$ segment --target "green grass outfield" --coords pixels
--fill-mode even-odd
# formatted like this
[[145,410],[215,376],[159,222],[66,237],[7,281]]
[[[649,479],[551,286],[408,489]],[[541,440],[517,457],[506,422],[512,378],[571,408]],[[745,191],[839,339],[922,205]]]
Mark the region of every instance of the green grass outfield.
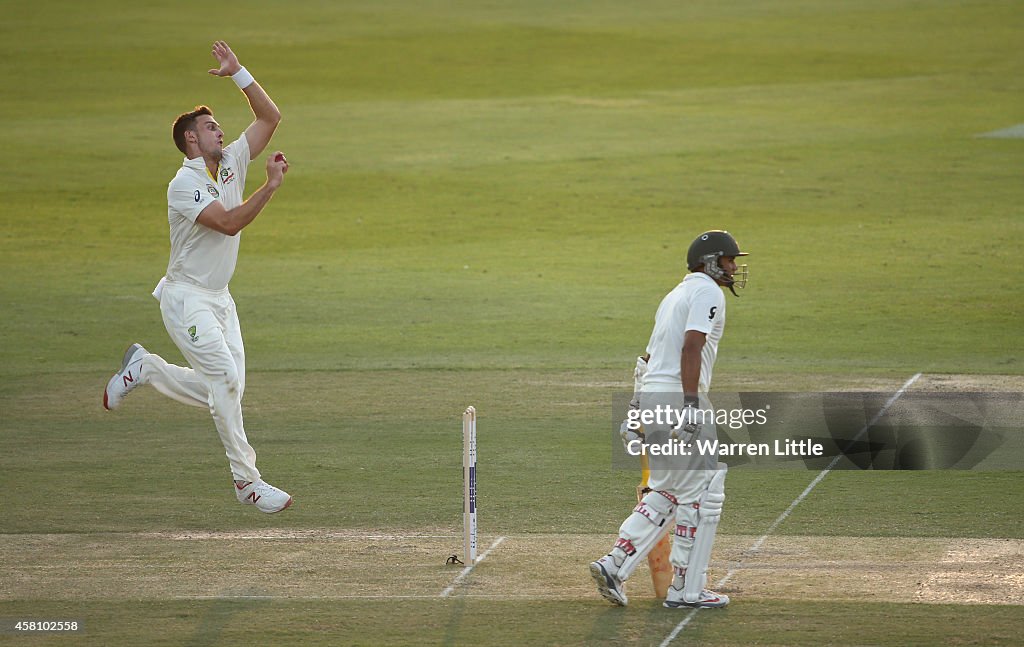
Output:
[[[976,137],[1023,122],[1024,9],[1016,2],[394,2],[249,3],[226,14],[203,3],[36,2],[5,7],[0,34],[4,151],[0,194],[0,617],[84,618],[85,635],[31,639],[35,644],[659,644],[684,617],[656,606],[643,572],[630,582],[634,605],[614,610],[591,590],[585,564],[609,543],[629,507],[637,474],[609,468],[608,406],[646,341],[658,301],[682,276],[686,246],[702,229],[728,228],[750,252],[751,286],[730,305],[716,376],[716,389],[896,389],[913,374],[966,376],[964,382],[1019,390],[1024,369],[1020,332],[1024,295],[1017,272],[1024,240],[1023,140]],[[751,556],[732,584],[729,609],[696,614],[675,644],[1013,644],[1024,629],[1019,579],[1024,493],[1020,472],[831,473],[772,535],[780,542],[765,559],[782,559],[810,540],[809,554],[767,571]],[[273,141],[293,163],[283,188],[244,236],[233,288],[248,350],[246,426],[267,479],[295,495],[294,509],[268,518],[233,503],[222,449],[208,415],[142,390],[112,414],[100,408],[100,390],[132,340],[179,363],[149,292],[167,267],[165,188],[181,160],[169,137],[172,117],[197,103],[209,103],[231,137],[251,121],[243,99],[230,82],[207,76],[209,43],[223,37],[281,107],[285,119]],[[789,471],[730,474],[717,576],[803,491],[815,473]],[[508,537],[447,599],[438,595],[458,574],[442,562],[460,547],[460,412],[469,403],[480,410],[480,508],[485,543]],[[875,547],[869,557],[826,560],[820,543],[862,540]],[[818,558],[843,586],[824,584],[796,567]],[[1001,556],[992,573],[958,557],[973,551]],[[923,557],[906,567],[882,547],[887,540]],[[867,567],[879,589],[874,598],[855,579]],[[928,585],[955,593],[949,600],[928,598]],[[263,178],[258,161],[250,168],[249,191]],[[562,536],[557,559],[544,551]],[[962,566],[969,580],[948,584]]]

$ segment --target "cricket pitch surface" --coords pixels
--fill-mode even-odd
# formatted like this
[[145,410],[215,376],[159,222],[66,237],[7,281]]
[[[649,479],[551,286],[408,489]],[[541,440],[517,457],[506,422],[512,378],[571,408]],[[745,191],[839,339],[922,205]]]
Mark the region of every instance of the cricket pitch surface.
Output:
[[[457,580],[464,566],[444,564],[448,555],[461,553],[461,536],[440,530],[430,534],[406,535],[390,531],[290,530],[272,528],[257,531],[53,534],[0,535],[0,598],[63,600],[129,599],[140,600],[244,598],[305,599],[441,598],[448,587],[455,585],[448,595],[492,599],[599,600],[587,572],[587,564],[608,550],[612,538],[587,535],[538,534],[506,536],[468,575]],[[739,606],[751,599],[876,600],[881,597],[894,602],[1024,605],[1024,541],[1012,539],[895,538],[771,536],[756,553],[750,551],[756,536],[719,536],[708,580],[715,583],[730,568],[736,572],[723,589]],[[632,600],[654,598],[645,564],[631,577],[626,589]],[[481,552],[496,544],[498,536],[482,535]]]

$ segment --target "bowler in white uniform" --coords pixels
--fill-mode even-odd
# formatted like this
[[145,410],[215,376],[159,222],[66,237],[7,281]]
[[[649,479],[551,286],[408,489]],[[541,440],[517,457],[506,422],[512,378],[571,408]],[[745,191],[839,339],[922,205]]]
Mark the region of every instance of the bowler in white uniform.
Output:
[[236,265],[241,231],[259,215],[281,184],[289,166],[284,154],[276,151],[267,158],[265,183],[246,200],[242,200],[249,163],[263,152],[281,120],[281,112],[224,41],[215,42],[211,51],[220,66],[208,71],[218,77],[231,77],[246,97],[256,119],[237,139],[224,147],[224,133],[208,107],[201,106],[176,118],[172,131],[173,141],[186,158],[168,187],[168,220],[170,232],[170,257],[166,273],[154,292],[167,331],[191,368],[173,365],[133,343],[124,355],[121,368],[108,382],[102,402],[106,410],[116,409],[132,390],[145,383],[179,402],[210,409],[229,462],[237,500],[267,513],[279,512],[293,503],[291,495],[263,481],[256,464],[256,453],[248,442],[243,424],[241,403],[245,384],[245,353],[235,305],[228,286]]

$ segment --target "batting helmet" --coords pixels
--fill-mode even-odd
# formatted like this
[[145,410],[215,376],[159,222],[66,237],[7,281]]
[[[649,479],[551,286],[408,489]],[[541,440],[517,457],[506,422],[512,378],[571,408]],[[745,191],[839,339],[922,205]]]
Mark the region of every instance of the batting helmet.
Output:
[[747,280],[748,273],[746,265],[742,265],[737,268],[735,275],[727,274],[718,264],[718,258],[725,256],[737,257],[749,255],[741,250],[734,237],[726,231],[718,230],[711,230],[700,235],[690,245],[687,256],[688,269],[692,271],[703,265],[703,271],[720,283],[728,287],[745,287]]

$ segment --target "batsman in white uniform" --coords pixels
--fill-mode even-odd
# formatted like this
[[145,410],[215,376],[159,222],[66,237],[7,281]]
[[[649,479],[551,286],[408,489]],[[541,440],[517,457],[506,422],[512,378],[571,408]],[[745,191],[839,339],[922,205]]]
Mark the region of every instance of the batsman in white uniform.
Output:
[[121,368],[108,382],[102,403],[107,410],[115,409],[132,390],[145,383],[181,403],[210,409],[229,461],[237,500],[267,513],[279,512],[292,504],[292,498],[285,492],[263,481],[256,465],[256,453],[248,442],[243,424],[241,404],[245,383],[245,354],[236,308],[228,287],[236,265],[241,231],[258,216],[281,184],[289,165],[283,154],[277,151],[266,160],[266,182],[245,201],[243,197],[248,164],[266,148],[282,117],[276,106],[223,40],[212,45],[212,53],[220,66],[208,72],[219,77],[230,76],[244,93],[256,119],[237,140],[223,147],[223,131],[206,105],[177,117],[171,135],[186,159],[167,188],[171,251],[166,274],[155,290],[165,327],[191,368],[173,365],[133,343],[124,355]]
[[691,455],[650,455],[649,490],[619,529],[619,537],[608,554],[589,565],[601,595],[617,605],[627,605],[624,582],[666,532],[674,529],[670,559],[674,576],[663,605],[667,607],[724,607],[729,597],[705,588],[707,567],[724,499],[725,465],[697,451],[697,439],[713,440],[716,435],[712,405],[707,398],[719,343],[724,332],[726,303],[722,288],[746,287],[747,265],[737,266],[735,258],[746,255],[728,232],[715,230],[703,233],[695,239],[688,250],[687,265],[691,273],[663,299],[657,311],[646,357],[638,360],[636,396],[631,404],[641,412],[672,411],[674,415],[663,415],[659,421],[634,430],[624,421],[621,431],[624,442],[639,439],[654,445],[679,440],[690,443]]

